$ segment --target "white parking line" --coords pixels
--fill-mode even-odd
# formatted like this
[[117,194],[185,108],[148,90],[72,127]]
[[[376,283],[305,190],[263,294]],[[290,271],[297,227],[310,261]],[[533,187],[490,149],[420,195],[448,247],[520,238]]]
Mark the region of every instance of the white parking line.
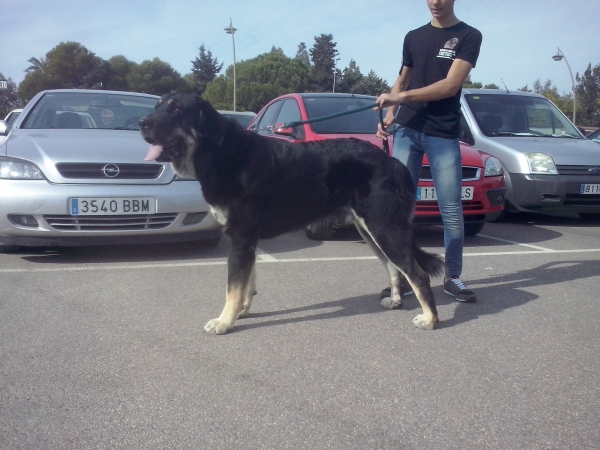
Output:
[[520,243],[515,241],[499,238],[492,236],[481,234],[478,235],[478,236],[493,240],[513,244],[511,245],[516,245],[530,248],[543,251],[554,252],[554,250],[529,244]]
[[[151,269],[181,267],[217,266],[227,264],[227,260],[220,260],[216,261],[202,261],[179,263],[135,264],[128,265],[122,264],[92,264],[85,266],[78,265],[71,267],[42,267],[28,268],[0,269],[0,273],[24,273],[47,272],[72,272],[102,270],[128,270]],[[464,253],[464,257],[483,256],[529,255],[552,254],[587,253],[591,253],[600,252],[600,248],[594,249],[554,250],[549,249],[521,251],[483,252]],[[295,263],[318,262],[343,261],[377,260],[376,256],[348,257],[299,258],[279,259],[275,258],[270,255],[265,253],[257,261],[257,263]]]
[[278,261],[277,259],[260,248],[256,247],[256,254],[260,262],[261,261],[270,262],[274,262]]

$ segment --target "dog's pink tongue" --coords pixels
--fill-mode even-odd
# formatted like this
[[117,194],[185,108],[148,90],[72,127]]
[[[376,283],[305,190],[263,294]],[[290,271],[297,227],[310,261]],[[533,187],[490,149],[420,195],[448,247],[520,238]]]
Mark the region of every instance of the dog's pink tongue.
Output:
[[148,161],[152,161],[159,157],[163,149],[163,147],[159,145],[151,145],[147,154],[144,160]]

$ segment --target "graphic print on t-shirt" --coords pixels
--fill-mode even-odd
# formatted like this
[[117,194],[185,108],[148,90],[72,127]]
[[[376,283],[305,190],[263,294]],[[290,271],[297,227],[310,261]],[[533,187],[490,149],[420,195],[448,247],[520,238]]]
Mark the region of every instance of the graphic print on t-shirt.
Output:
[[453,59],[454,59],[456,53],[454,50],[458,42],[458,38],[453,38],[449,40],[444,44],[444,48],[439,50],[438,58]]

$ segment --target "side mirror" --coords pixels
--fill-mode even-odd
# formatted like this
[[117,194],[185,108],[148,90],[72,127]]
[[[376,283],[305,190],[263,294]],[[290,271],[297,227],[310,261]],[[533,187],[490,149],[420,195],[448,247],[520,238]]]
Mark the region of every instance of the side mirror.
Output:
[[291,127],[284,127],[284,123],[276,124],[273,130],[274,134],[285,136],[297,137],[296,136],[296,132],[295,128]]
[[10,128],[6,123],[4,120],[0,120],[0,136],[6,136],[10,130]]

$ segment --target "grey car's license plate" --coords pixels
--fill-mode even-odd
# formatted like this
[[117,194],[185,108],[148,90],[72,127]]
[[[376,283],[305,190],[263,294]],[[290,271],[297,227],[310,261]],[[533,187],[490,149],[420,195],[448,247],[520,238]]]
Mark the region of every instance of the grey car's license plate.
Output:
[[580,194],[587,194],[591,195],[596,194],[600,194],[600,184],[581,184],[580,189]]
[[154,197],[137,197],[133,198],[69,198],[69,214],[74,215],[94,215],[98,216],[105,215],[151,214],[156,213],[156,203]]

